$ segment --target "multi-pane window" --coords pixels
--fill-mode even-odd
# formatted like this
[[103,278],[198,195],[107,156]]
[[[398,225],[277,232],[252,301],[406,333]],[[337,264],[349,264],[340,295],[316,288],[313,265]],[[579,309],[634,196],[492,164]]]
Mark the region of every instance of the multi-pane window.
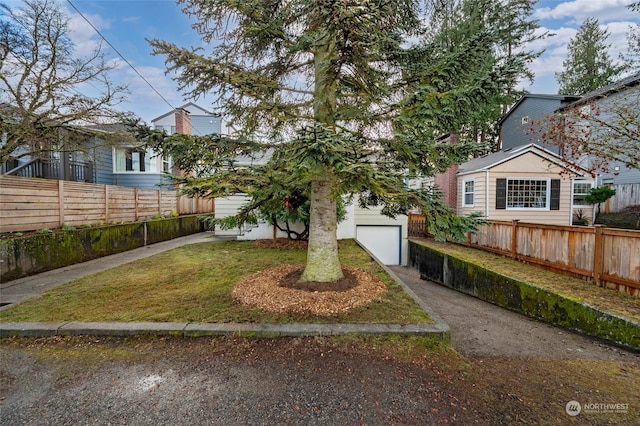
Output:
[[589,204],[585,201],[585,197],[589,194],[592,187],[591,183],[574,182],[573,187],[573,202],[574,206],[586,206]]
[[464,181],[463,182],[463,205],[464,207],[473,206],[474,204],[474,180],[466,180]]
[[548,180],[528,179],[509,179],[507,182],[507,193],[506,208],[536,208],[543,209],[548,208],[549,190]]

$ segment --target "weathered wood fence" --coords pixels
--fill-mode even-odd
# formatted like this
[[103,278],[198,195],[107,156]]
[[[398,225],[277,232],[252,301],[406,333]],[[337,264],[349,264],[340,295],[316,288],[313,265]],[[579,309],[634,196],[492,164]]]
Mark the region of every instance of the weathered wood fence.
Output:
[[[466,245],[563,272],[567,272],[588,278],[598,285],[615,288],[636,295],[640,295],[640,231],[605,228],[601,226],[590,227],[574,226],[560,226],[526,223],[515,221],[492,221],[488,224],[481,226],[478,234],[469,234]],[[421,215],[410,215],[408,229],[409,237],[427,237],[425,220]]]
[[55,228],[64,225],[74,226],[130,222],[152,219],[156,215],[163,216],[214,213],[214,199],[179,197],[177,191],[143,189],[108,185],[103,185],[57,180],[0,175],[0,232],[30,231],[46,228]]
[[616,184],[611,187],[616,190],[616,195],[605,202],[604,211],[609,212],[619,212],[627,207],[640,205],[640,183],[631,183],[627,184]]

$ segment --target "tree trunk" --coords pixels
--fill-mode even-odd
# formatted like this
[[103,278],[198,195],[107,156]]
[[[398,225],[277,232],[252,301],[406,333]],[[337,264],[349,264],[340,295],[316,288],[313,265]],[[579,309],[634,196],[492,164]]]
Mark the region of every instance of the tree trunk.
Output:
[[[334,191],[334,178],[330,165],[326,165],[323,173],[311,182],[310,219],[309,235],[306,267],[300,279],[302,281],[334,282],[343,277],[342,271],[338,256],[337,237],[337,206]],[[314,52],[314,67],[315,79],[313,111],[316,123],[321,124],[326,130],[335,134],[335,115],[337,100],[337,75],[336,64],[339,58],[336,35],[328,30],[323,37],[317,40]]]
[[337,205],[332,193],[332,180],[326,178],[313,181],[311,187],[310,224],[306,267],[301,277],[301,281],[335,282],[344,276],[341,267],[338,256],[337,239]]

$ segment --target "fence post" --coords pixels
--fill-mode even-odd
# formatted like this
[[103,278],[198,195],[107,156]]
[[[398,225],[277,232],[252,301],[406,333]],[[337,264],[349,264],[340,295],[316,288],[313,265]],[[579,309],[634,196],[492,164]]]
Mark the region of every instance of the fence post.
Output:
[[604,225],[595,225],[594,229],[595,231],[594,262],[593,275],[594,283],[599,286],[601,285],[601,281],[600,277],[603,271],[604,255],[604,239],[603,235]]
[[175,198],[176,206],[176,211],[179,217],[180,216],[182,215],[181,202],[181,198],[180,193],[178,189],[176,189],[176,194]]
[[517,235],[518,221],[520,220],[516,219],[512,221],[512,234],[511,253],[511,257],[514,259],[518,258],[517,257],[518,233]]
[[161,204],[161,194],[160,190],[157,190],[158,209],[158,213],[161,215],[162,215]]
[[58,190],[59,212],[59,226],[63,226],[65,219],[64,198],[64,181],[62,180],[58,180]]

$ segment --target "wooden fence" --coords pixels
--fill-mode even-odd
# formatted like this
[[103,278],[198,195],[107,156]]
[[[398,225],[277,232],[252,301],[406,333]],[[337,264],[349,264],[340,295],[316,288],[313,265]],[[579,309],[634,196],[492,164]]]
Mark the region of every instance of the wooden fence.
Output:
[[31,178],[0,175],[0,232],[30,231],[46,228],[55,228],[64,225],[74,226],[130,222],[150,219],[158,215],[162,216],[213,213],[214,209],[214,199],[179,197],[177,191],[154,190],[46,179]]
[[[590,227],[574,226],[559,226],[528,223],[522,223],[518,221],[494,221],[480,227],[478,234],[469,234],[466,245],[506,256],[533,264],[537,264],[556,271],[567,272],[588,278],[598,285],[615,288],[640,296],[640,231],[605,228],[601,226]],[[420,215],[409,215],[409,237],[423,237],[427,236],[424,218]]]
[[631,183],[627,184],[616,184],[611,187],[616,190],[616,195],[605,202],[604,211],[608,212],[619,212],[627,207],[640,205],[640,183],[636,183],[634,184]]

